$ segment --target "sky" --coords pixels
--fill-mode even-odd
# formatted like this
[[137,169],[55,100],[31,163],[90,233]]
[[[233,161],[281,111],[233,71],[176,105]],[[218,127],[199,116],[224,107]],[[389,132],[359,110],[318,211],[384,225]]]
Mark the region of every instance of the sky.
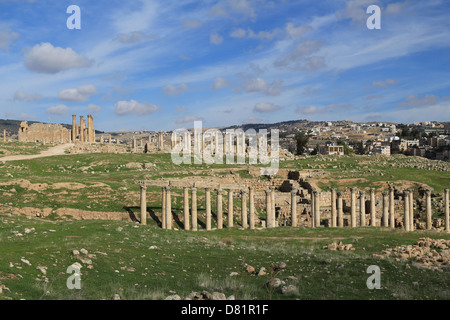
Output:
[[[392,1],[370,0],[299,0],[295,1],[243,0],[206,1],[100,0],[95,1],[81,0],[0,0],[0,118],[70,124],[73,115],[93,115],[95,129],[105,131],[154,131],[193,127],[196,120],[202,120],[204,127],[226,126],[253,123],[268,123],[304,119],[316,121],[333,121],[342,120],[411,123],[415,121],[450,121],[450,0],[408,0]],[[367,22],[374,12],[367,13],[367,7],[377,5],[380,9],[381,29],[368,29]],[[80,10],[80,29],[69,28],[74,12],[66,9],[75,4]]]

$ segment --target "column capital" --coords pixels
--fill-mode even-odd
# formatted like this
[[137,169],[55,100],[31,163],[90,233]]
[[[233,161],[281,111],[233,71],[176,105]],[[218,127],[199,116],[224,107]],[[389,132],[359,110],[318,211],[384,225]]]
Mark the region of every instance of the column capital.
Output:
[[340,197],[342,197],[343,193],[344,192],[339,191],[338,193],[337,191],[337,196]]
[[192,187],[191,190],[192,192],[196,192],[197,190],[197,188],[196,187]]
[[388,196],[389,192],[387,191],[382,191],[382,195],[384,196]]
[[363,190],[361,190],[360,193],[360,195],[365,195],[365,191]]

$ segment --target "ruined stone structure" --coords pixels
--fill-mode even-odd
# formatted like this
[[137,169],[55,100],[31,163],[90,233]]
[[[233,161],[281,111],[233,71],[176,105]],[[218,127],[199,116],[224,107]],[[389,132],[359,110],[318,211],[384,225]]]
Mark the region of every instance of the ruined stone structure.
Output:
[[72,115],[72,131],[59,124],[50,124],[36,123],[29,125],[27,121],[21,122],[18,134],[18,140],[21,142],[32,142],[55,143],[68,143],[77,141],[84,142],[95,142],[95,132],[93,126],[93,117],[88,114],[88,127],[86,127],[86,122],[83,116],[80,116],[80,124],[76,124],[76,115]]
[[94,143],[95,141],[95,131],[93,125],[93,119],[92,115],[88,115],[87,126],[85,121],[84,116],[80,116],[80,122],[79,126],[76,122],[76,115],[72,115],[72,129],[71,138],[72,142],[77,142],[75,141]]
[[18,134],[18,140],[21,142],[32,142],[55,143],[69,143],[71,140],[71,136],[70,131],[59,124],[52,124],[34,123],[29,126],[27,121],[23,121],[20,126]]
[[[344,192],[338,192],[333,188],[329,197],[315,190],[308,195],[300,193],[299,189],[292,189],[284,199],[280,193],[277,200],[274,186],[264,190],[256,191],[252,186],[236,184],[227,184],[178,181],[139,181],[141,189],[140,203],[141,213],[141,223],[146,225],[147,217],[146,191],[148,186],[162,187],[161,227],[167,229],[172,229],[174,217],[172,210],[172,190],[183,189],[183,203],[184,229],[198,231],[198,215],[197,190],[204,189],[205,209],[205,230],[212,230],[213,211],[215,213],[217,229],[222,229],[224,225],[224,213],[228,217],[227,226],[232,228],[237,216],[242,228],[266,227],[271,228],[283,225],[299,226],[300,215],[307,215],[303,226],[310,227],[326,226],[331,227],[343,227],[380,226],[394,228],[401,228],[407,231],[420,229],[425,220],[427,229],[431,229],[433,225],[431,206],[431,192],[427,191],[425,195],[426,210],[424,214],[420,212],[415,213],[411,198],[412,193],[408,190],[401,192],[394,204],[393,187],[389,191],[382,191],[382,199],[377,199],[375,189],[371,188],[367,202],[364,190],[360,191],[359,202],[356,201],[356,188],[351,188],[350,193],[345,195],[347,204],[343,202]],[[442,199],[444,218],[444,231],[450,232],[449,201],[449,190],[445,189]],[[233,206],[234,194],[240,195],[241,204],[240,215],[235,215]],[[279,202],[286,201],[290,210],[289,219],[278,210]],[[212,209],[211,202],[211,190],[216,190],[216,207]],[[223,193],[228,194],[228,209],[223,211]],[[266,211],[266,219],[261,219],[257,214],[257,209]],[[255,198],[265,199],[265,203],[256,204]],[[189,211],[189,189],[191,189],[191,211]],[[331,199],[331,203],[325,203],[324,199]],[[305,200],[309,210],[303,208]],[[377,210],[377,204],[381,205],[381,210]],[[403,211],[397,209],[402,204]],[[330,206],[331,212],[327,211]]]

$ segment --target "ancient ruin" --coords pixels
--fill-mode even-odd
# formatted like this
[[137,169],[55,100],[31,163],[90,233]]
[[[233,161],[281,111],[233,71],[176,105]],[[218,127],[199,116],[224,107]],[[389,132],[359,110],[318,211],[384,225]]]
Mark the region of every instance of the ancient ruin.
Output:
[[[227,226],[232,228],[235,217],[234,212],[234,193],[240,195],[241,209],[239,220],[242,228],[254,229],[258,227],[264,227],[271,228],[283,225],[289,225],[295,227],[342,227],[347,226],[351,227],[378,226],[394,228],[401,228],[407,231],[440,227],[442,223],[436,219],[432,220],[431,201],[431,190],[426,190],[423,201],[426,205],[426,211],[414,211],[415,203],[411,202],[413,193],[408,190],[400,191],[390,187],[389,191],[381,191],[381,197],[377,195],[374,188],[370,188],[370,195],[367,201],[364,190],[360,190],[359,207],[356,200],[356,188],[351,188],[349,192],[336,192],[335,187],[329,192],[320,192],[312,188],[304,182],[299,189],[293,188],[286,197],[283,192],[276,192],[275,187],[271,186],[265,190],[255,190],[254,186],[235,184],[226,184],[203,182],[191,182],[171,180],[169,181],[139,181],[141,193],[140,199],[141,217],[141,224],[146,224],[147,218],[147,212],[146,191],[148,186],[162,188],[161,227],[167,229],[172,229],[173,221],[171,190],[176,189],[183,189],[184,230],[198,230],[198,216],[197,189],[203,189],[205,193],[205,230],[212,230],[212,222],[211,191],[215,189],[217,198],[215,212],[217,228],[223,229],[223,200],[224,190],[228,191],[228,206],[227,210],[228,220]],[[444,213],[444,232],[450,232],[449,207],[449,189],[445,189],[444,195],[440,195]],[[265,209],[266,217],[261,219],[257,212]],[[189,210],[189,189],[191,189],[191,210]],[[290,212],[285,211],[286,206]],[[393,193],[396,192],[396,200]]]
[[21,142],[31,142],[54,143],[67,143],[71,142],[70,131],[59,124],[52,124],[34,123],[29,126],[27,121],[22,121],[20,127],[18,134],[18,140]]
[[76,122],[76,115],[72,115],[72,126],[71,141],[73,142],[80,141],[78,142],[83,142],[94,143],[95,141],[95,131],[93,125],[93,119],[92,115],[88,115],[88,121],[86,126],[86,121],[84,118],[84,116],[80,116],[80,122],[79,126]]

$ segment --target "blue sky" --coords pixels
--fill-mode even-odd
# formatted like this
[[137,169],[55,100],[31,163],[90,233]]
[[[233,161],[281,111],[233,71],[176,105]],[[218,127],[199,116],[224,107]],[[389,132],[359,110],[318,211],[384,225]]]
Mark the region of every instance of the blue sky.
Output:
[[[374,0],[290,1],[246,0],[202,1],[155,1],[147,0],[115,1],[88,1],[0,0],[0,118],[70,123],[72,114],[82,115],[93,114],[96,129],[107,131],[132,130],[171,130],[183,127],[193,127],[193,120],[203,120],[204,127],[221,126],[249,123],[268,123],[297,119],[320,120],[390,121],[406,123],[429,120],[450,121],[450,2],[445,0],[421,1],[417,0],[383,1]],[[366,25],[367,9],[371,4],[381,7],[381,30],[369,30]],[[70,15],[65,11],[72,4],[81,8],[81,30],[68,30],[66,22]]]

